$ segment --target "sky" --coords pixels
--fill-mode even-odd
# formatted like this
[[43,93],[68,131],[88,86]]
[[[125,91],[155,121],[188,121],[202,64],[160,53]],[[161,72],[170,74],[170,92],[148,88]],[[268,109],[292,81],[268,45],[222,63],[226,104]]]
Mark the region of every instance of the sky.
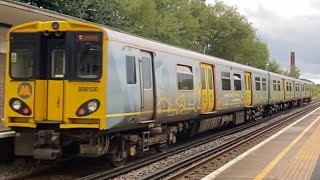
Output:
[[[241,14],[244,15],[257,31],[258,36],[265,42],[267,43],[270,54],[270,58],[275,58],[280,64],[283,69],[287,70],[290,66],[290,53],[294,50],[296,58],[296,65],[300,70],[302,74],[301,78],[309,79],[320,85],[320,0],[222,0],[225,4],[236,7]],[[214,0],[207,0],[207,3],[214,3]]]

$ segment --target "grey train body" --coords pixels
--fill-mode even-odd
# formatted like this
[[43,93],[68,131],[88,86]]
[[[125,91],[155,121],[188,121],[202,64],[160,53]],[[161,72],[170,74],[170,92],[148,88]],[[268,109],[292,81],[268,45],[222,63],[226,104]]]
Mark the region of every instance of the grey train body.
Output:
[[[311,89],[312,83],[272,73],[259,69],[231,62],[218,58],[205,55],[146,39],[115,31],[105,28],[108,36],[107,52],[106,113],[106,121],[107,129],[99,131],[94,143],[81,142],[80,149],[80,155],[100,156],[108,153],[114,165],[121,165],[128,157],[135,156],[137,152],[148,151],[150,146],[155,146],[159,151],[163,151],[170,144],[176,143],[178,136],[187,137],[210,130],[229,125],[239,124],[275,113],[280,110],[300,105],[305,102],[310,102],[312,94]],[[307,86],[309,92],[305,91]],[[97,149],[104,149],[103,152]]]
[[[240,111],[245,109],[244,72],[251,72],[252,94],[252,108],[256,107],[292,101],[311,97],[311,95],[301,91],[294,97],[293,90],[285,92],[285,97],[281,97],[281,91],[274,91],[273,86],[273,80],[277,83],[283,79],[284,83],[291,82],[301,85],[311,85],[311,83],[258,69],[190,51],[167,45],[153,41],[106,29],[109,38],[108,45],[107,100],[107,125],[108,129],[126,130],[133,129],[140,127],[143,121],[154,120],[155,124],[173,123],[179,121],[195,118],[201,115],[201,88],[200,63],[205,63],[214,65],[214,76],[215,98],[216,98],[214,110],[216,114],[220,114]],[[192,67],[193,83],[193,90],[178,90],[177,73],[177,65],[183,65]],[[150,75],[152,86],[150,94],[142,98],[142,83],[143,79],[141,71],[142,66],[140,61],[144,57],[150,58]],[[236,73],[241,75],[241,91],[235,91],[233,77],[230,78],[231,84],[231,90],[226,91],[222,89],[221,76],[222,72]],[[127,79],[127,74],[126,59],[131,56],[134,60],[136,81],[135,84],[128,84]],[[257,91],[255,80],[256,77],[266,79],[266,86],[264,90]],[[149,103],[145,105],[142,101]],[[149,98],[149,102],[145,100]]]

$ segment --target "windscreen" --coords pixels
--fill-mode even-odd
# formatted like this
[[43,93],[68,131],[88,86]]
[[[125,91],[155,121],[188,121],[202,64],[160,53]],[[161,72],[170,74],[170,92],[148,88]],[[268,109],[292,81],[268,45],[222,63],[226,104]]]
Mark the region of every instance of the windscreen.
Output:
[[10,75],[12,79],[17,80],[40,79],[48,79],[89,80],[87,81],[100,79],[102,72],[102,33],[98,32],[75,32],[45,33],[12,33],[10,40],[10,58],[9,63]]
[[34,60],[34,49],[32,45],[32,43],[20,43],[19,46],[13,46],[11,50],[10,60],[11,66],[11,76],[14,78],[31,78],[32,76]]

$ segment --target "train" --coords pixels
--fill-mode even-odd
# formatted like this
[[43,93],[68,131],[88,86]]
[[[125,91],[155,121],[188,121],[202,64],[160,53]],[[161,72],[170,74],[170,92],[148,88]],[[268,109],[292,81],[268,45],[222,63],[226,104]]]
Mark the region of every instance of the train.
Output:
[[53,161],[74,156],[91,157],[107,157],[109,161],[116,165],[121,165],[129,158],[155,147],[159,151],[164,151],[169,145],[177,142],[177,137],[187,138],[199,133],[226,126],[240,124],[267,116],[288,108],[311,102],[313,83],[289,77],[184,49],[152,40],[140,37],[92,23],[72,20],[64,21],[36,21],[16,26],[10,29],[7,35],[7,56],[4,125],[16,131],[14,146],[15,155],[32,158],[38,160]]

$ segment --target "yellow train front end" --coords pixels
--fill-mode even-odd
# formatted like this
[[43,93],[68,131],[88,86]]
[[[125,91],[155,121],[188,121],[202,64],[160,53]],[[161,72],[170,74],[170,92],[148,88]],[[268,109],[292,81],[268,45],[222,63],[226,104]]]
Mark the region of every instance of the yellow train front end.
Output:
[[5,92],[5,125],[17,131],[15,142],[15,154],[22,156],[32,156],[36,159],[46,159],[51,160],[60,158],[63,154],[72,151],[81,151],[81,146],[84,153],[99,149],[95,146],[86,148],[85,144],[90,144],[96,133],[106,128],[105,108],[106,100],[106,61],[107,37],[105,31],[99,26],[76,21],[57,21],[53,22],[33,22],[14,27],[8,32],[6,81]]

